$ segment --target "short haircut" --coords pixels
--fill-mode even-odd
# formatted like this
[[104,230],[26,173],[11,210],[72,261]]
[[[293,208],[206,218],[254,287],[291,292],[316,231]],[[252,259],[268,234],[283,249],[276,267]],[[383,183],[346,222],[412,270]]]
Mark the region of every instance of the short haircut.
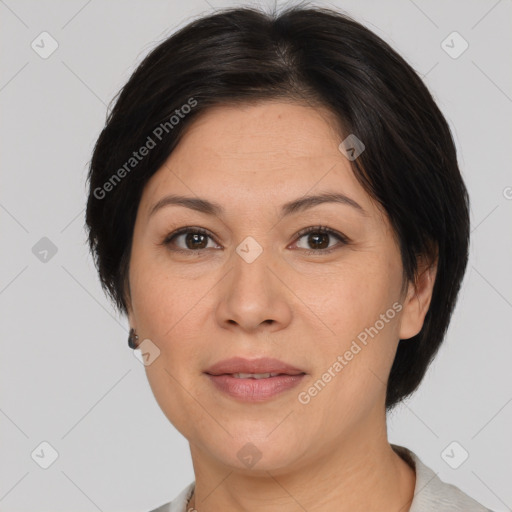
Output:
[[[134,224],[143,188],[154,173],[162,166],[179,142],[184,131],[200,113],[213,106],[244,104],[276,99],[326,107],[340,123],[340,142],[351,133],[364,143],[365,149],[351,164],[355,176],[363,188],[387,213],[400,252],[403,269],[403,291],[409,282],[416,283],[420,260],[438,266],[431,302],[421,331],[409,340],[400,340],[387,384],[386,410],[390,410],[418,387],[445,336],[468,261],[469,235],[469,197],[457,163],[456,150],[448,124],[425,85],[414,70],[384,41],[362,25],[344,14],[327,8],[293,6],[279,13],[268,13],[252,8],[225,9],[196,19],[156,46],[143,60],[113,100],[115,104],[95,145],[88,174],[89,194],[86,211],[89,245],[104,289],[120,311],[126,313],[129,302],[128,270]],[[132,153],[143,146],[150,147],[145,156],[136,160]]]

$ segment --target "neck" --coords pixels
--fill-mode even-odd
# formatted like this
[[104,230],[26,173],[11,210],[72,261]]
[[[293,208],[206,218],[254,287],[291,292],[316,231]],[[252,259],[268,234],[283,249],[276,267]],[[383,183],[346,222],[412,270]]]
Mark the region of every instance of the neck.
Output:
[[295,512],[301,508],[310,512],[353,512],[373,510],[392,510],[398,512],[407,512],[413,499],[415,480],[414,470],[393,450],[388,441],[385,427],[375,436],[375,431],[370,435],[362,429],[349,438],[337,440],[336,447],[326,446],[316,452],[315,457],[291,469],[254,472],[250,474],[219,463],[200,450],[196,445],[190,445],[196,479],[194,493],[187,509],[199,512],[223,511],[242,511],[261,512],[273,509],[283,512]]

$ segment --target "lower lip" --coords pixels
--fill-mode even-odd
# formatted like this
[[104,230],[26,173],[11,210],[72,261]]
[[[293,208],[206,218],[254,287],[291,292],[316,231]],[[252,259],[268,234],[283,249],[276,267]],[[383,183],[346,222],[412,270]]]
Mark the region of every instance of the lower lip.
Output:
[[291,389],[297,386],[302,380],[305,374],[295,375],[282,375],[260,379],[244,378],[236,378],[228,374],[214,376],[214,375],[207,374],[213,384],[220,390],[234,398],[249,402],[259,402],[267,400],[283,392]]

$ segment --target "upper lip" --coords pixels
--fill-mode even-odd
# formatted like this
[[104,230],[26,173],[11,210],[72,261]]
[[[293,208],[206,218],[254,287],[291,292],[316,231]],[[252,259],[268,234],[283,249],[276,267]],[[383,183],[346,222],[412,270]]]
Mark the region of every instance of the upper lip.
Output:
[[213,365],[204,372],[211,375],[216,375],[242,373],[260,374],[261,373],[278,373],[292,375],[304,374],[305,372],[284,362],[277,359],[270,358],[247,359],[240,357],[234,357],[229,359],[223,360]]

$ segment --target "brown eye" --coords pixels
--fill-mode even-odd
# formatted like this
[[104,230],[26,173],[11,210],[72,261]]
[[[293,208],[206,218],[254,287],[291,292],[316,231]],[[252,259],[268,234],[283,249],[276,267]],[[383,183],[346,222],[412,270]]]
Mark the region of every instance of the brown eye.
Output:
[[[305,240],[306,247],[302,247],[297,243],[300,248],[305,250],[306,254],[326,254],[344,245],[348,244],[348,238],[332,230],[322,226],[307,228],[298,233],[299,240],[304,238]],[[339,242],[333,244],[333,240]]]
[[190,233],[190,232],[184,235],[184,241],[187,248],[193,250],[198,249],[202,249],[206,247],[208,242],[207,235],[200,233]]
[[312,232],[307,235],[307,241],[313,249],[326,249],[329,245],[329,240],[330,236],[325,233],[318,233]]
[[171,250],[187,252],[196,252],[213,247],[208,246],[209,241],[213,239],[207,231],[200,228],[196,228],[184,227],[172,233],[165,238],[163,244],[169,247]]

